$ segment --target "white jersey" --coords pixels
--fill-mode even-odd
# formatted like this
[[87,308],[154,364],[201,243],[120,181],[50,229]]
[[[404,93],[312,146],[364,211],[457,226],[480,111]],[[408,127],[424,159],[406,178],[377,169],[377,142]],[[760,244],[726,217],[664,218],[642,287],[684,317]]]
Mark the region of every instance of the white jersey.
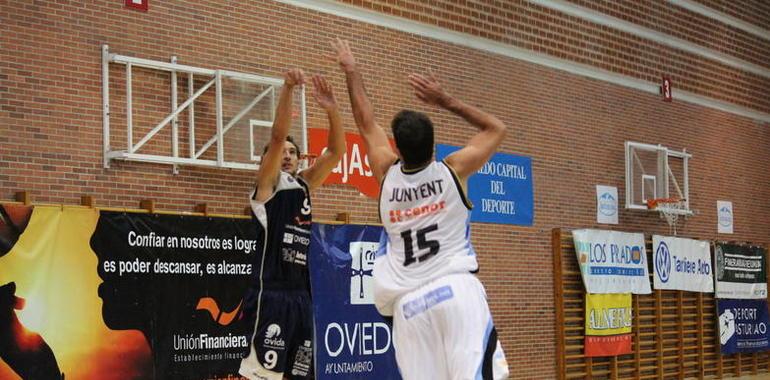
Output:
[[445,162],[433,162],[421,169],[407,172],[398,161],[390,167],[383,180],[379,202],[379,211],[387,236],[385,254],[377,257],[374,268],[375,303],[380,313],[388,316],[393,315],[393,305],[404,294],[430,281],[450,274],[474,272],[479,268],[470,240],[470,203],[466,198],[457,176]]

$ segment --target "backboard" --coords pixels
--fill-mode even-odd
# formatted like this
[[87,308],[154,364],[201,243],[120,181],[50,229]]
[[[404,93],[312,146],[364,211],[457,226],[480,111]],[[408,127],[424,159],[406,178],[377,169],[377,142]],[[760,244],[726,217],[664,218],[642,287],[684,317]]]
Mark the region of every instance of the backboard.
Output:
[[689,203],[688,161],[692,156],[684,150],[680,151],[672,150],[662,145],[647,144],[627,141],[625,145],[626,185],[626,209],[650,210],[647,205],[649,199],[672,198],[684,200],[685,204],[683,214],[688,215],[692,214]]

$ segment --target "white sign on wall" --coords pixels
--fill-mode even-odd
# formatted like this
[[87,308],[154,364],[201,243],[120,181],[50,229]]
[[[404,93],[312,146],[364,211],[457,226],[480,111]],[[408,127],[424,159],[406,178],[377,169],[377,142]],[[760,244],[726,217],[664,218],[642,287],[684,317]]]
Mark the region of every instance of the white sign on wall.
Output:
[[618,224],[618,197],[617,188],[610,186],[596,185],[596,209],[597,223],[608,224]]
[[733,215],[733,207],[731,201],[717,201],[717,211],[718,219],[717,221],[718,233],[733,234],[733,226],[734,220]]

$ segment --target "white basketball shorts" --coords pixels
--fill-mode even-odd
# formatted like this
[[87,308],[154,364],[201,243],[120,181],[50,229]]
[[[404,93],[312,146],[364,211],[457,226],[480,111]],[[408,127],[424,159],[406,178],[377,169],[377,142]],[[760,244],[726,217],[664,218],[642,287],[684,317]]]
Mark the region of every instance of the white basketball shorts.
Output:
[[508,366],[494,327],[483,286],[475,276],[469,273],[448,275],[435,280],[401,297],[396,304],[393,318],[394,342],[396,358],[402,377],[406,380],[438,379],[467,380],[507,379],[509,374]]

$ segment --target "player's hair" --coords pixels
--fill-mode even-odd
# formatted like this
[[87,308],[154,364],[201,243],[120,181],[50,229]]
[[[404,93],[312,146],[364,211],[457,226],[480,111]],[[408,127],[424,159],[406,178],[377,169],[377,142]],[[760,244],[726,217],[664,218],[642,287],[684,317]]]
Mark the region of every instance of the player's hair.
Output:
[[431,159],[433,154],[434,138],[433,125],[428,116],[423,113],[409,110],[403,110],[395,115],[391,123],[391,127],[395,142],[398,149],[405,164],[411,166],[415,166],[426,163]]
[[[301,157],[301,152],[300,148],[292,136],[286,136],[286,141],[290,142],[295,147],[296,151],[296,155],[298,159]],[[269,147],[269,142],[264,146],[263,150],[262,155],[265,155]]]

